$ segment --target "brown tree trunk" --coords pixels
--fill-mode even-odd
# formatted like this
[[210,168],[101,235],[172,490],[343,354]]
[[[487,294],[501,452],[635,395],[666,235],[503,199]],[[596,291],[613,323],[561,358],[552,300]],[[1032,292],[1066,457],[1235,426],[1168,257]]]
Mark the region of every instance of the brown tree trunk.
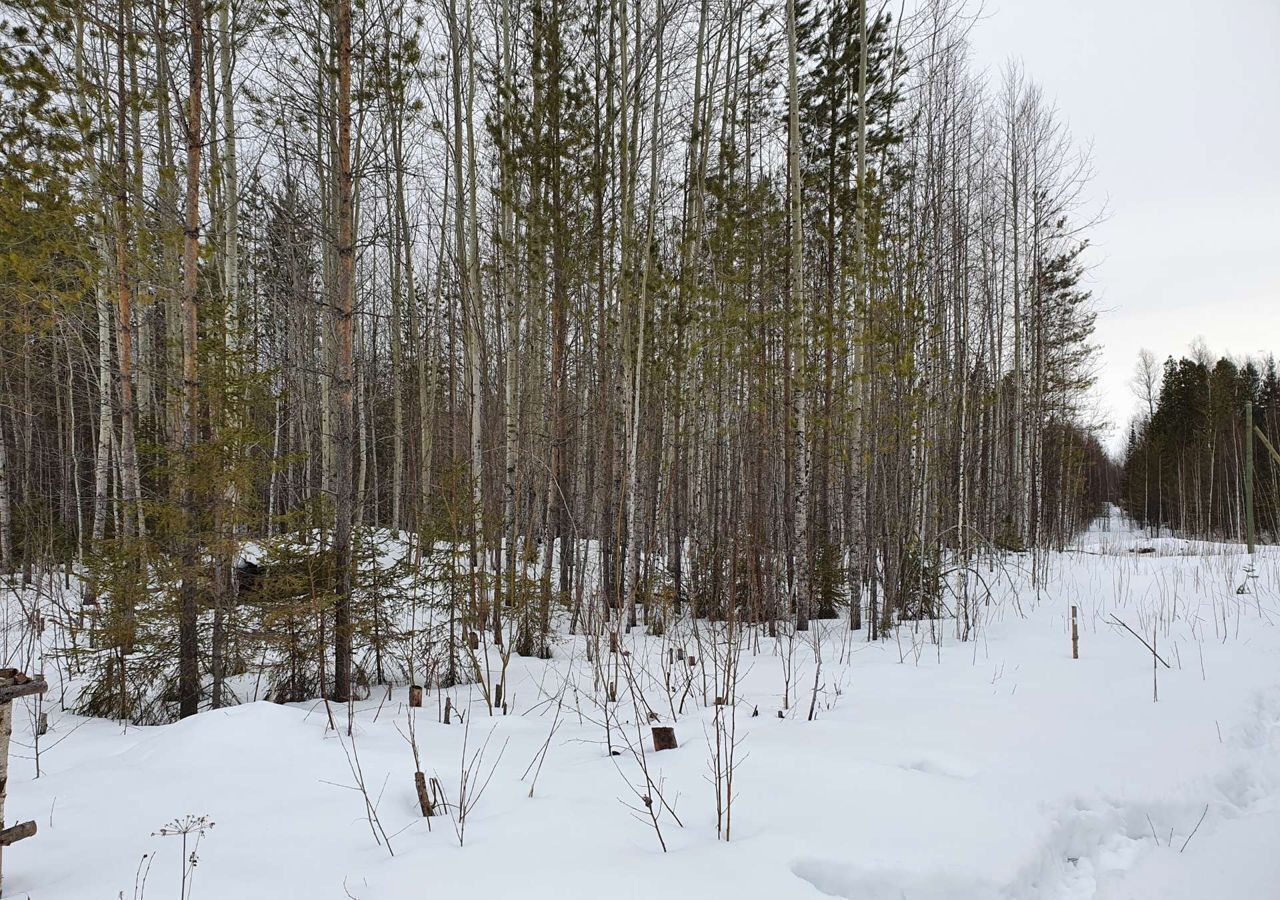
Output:
[[200,234],[200,212],[199,208],[204,30],[203,0],[189,0],[190,64],[188,87],[188,115],[186,125],[186,183],[183,264],[182,336],[183,390],[183,481],[182,502],[185,532],[183,536],[183,567],[180,591],[179,653],[179,704],[181,717],[193,716],[198,711],[200,684],[198,655],[197,558],[198,547],[195,493],[196,463],[195,454],[198,437],[199,388],[197,367],[198,269]]
[[338,80],[337,103],[337,158],[334,172],[337,203],[337,267],[334,291],[335,331],[337,346],[335,387],[337,395],[335,513],[335,527],[333,540],[335,605],[334,610],[334,670],[333,699],[344,701],[351,697],[353,634],[351,602],[352,588],[352,538],[354,503],[353,443],[354,437],[354,358],[353,335],[354,305],[354,226],[351,91],[352,43],[352,0],[336,0]]

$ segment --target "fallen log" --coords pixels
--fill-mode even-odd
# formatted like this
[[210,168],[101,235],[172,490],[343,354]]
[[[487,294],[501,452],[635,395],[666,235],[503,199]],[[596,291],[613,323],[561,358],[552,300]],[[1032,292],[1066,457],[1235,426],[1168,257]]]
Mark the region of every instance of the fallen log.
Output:
[[32,680],[23,675],[19,675],[8,679],[0,677],[0,703],[7,703],[19,697],[45,693],[48,687],[47,682],[38,676]]
[[37,831],[36,821],[32,820],[11,826],[0,831],[0,846],[9,846],[16,842],[35,835]]

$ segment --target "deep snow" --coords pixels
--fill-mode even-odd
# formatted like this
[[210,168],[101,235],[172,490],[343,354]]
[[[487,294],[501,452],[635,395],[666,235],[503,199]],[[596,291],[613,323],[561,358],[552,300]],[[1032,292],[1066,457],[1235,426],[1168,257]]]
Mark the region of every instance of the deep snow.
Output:
[[[646,754],[651,774],[683,823],[661,816],[665,854],[646,819],[631,812],[642,777],[628,745],[637,746],[634,705],[626,696],[613,713],[625,728],[610,755],[582,639],[564,637],[550,662],[514,658],[508,680],[511,715],[490,717],[474,687],[451,692],[470,724],[442,725],[434,691],[415,719],[423,766],[456,801],[464,739],[469,759],[488,738],[477,781],[493,775],[467,821],[463,848],[449,818],[418,816],[404,686],[354,705],[354,738],[346,736],[346,708],[334,710],[340,729],[332,731],[323,705],[250,703],[161,727],[132,727],[51,710],[36,779],[30,701],[16,708],[6,821],[35,818],[40,833],[4,852],[6,898],[177,898],[182,864],[181,838],[156,834],[176,817],[207,815],[216,825],[200,840],[191,897],[200,900],[556,897],[853,898],[860,900],[985,900],[997,898],[1280,898],[1280,549],[1263,548],[1248,593],[1236,593],[1244,578],[1242,547],[1142,538],[1114,516],[1043,562],[1039,590],[1030,586],[1029,557],[1011,557],[973,642],[958,642],[953,622],[905,624],[897,637],[873,645],[834,622],[820,623],[822,664],[814,721],[807,721],[816,670],[811,638],[796,639],[789,708],[781,716],[787,642],[756,634],[742,652],[736,719],[739,743],[731,841],[717,840],[710,767],[715,705],[704,702],[699,670],[671,751]],[[650,704],[668,710],[660,672],[666,643],[636,634],[623,638]],[[375,840],[356,781],[355,757],[395,856]],[[1152,655],[1112,615],[1151,638],[1172,667],[1158,672],[1159,703],[1152,700]],[[1071,659],[1069,608],[1079,605],[1081,659]],[[531,799],[532,762],[547,747]]]

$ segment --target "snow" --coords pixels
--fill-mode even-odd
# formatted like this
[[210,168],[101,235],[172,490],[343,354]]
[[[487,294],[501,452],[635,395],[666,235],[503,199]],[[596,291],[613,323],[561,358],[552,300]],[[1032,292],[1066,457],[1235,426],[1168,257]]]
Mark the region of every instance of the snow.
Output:
[[[440,723],[441,695],[431,691],[414,722],[424,769],[455,803],[465,759],[482,789],[468,818],[463,847],[449,816],[421,819],[414,790],[406,687],[352,705],[333,710],[335,732],[323,704],[248,703],[165,726],[132,728],[53,709],[34,777],[31,701],[18,701],[6,819],[36,819],[40,833],[4,852],[6,898],[177,897],[182,869],[182,839],[156,833],[175,818],[204,815],[216,824],[199,841],[190,897],[197,898],[631,898],[847,898],[889,900],[1280,898],[1280,551],[1262,547],[1246,594],[1244,548],[1136,535],[1114,513],[1065,551],[1042,559],[1038,589],[1031,584],[1029,556],[1009,556],[973,641],[959,642],[952,622],[905,624],[896,637],[873,645],[835,621],[816,626],[822,663],[815,700],[815,638],[751,635],[741,653],[731,841],[717,840],[712,764],[716,712],[711,659],[694,668],[690,700],[678,717],[664,689],[662,669],[670,643],[693,638],[624,636],[644,699],[676,727],[680,748],[655,754],[629,694],[610,707],[612,756],[582,637],[563,636],[551,661],[512,659],[507,682],[512,714],[490,716],[476,686],[450,692],[468,723]],[[661,813],[664,853],[648,817],[633,812],[645,783],[635,754],[643,745],[650,774],[684,825]],[[1113,616],[1157,643],[1159,702],[1152,702],[1153,656]],[[357,778],[362,776],[393,855],[370,824]],[[1080,659],[1071,659],[1069,611],[1079,609]],[[788,646],[794,646],[789,703],[782,704]]]

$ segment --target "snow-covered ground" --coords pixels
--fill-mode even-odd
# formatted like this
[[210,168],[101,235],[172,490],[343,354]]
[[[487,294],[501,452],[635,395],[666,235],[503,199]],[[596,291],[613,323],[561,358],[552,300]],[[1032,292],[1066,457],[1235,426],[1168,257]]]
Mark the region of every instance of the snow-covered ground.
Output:
[[[693,636],[623,637],[638,696],[621,686],[618,703],[602,707],[582,638],[562,638],[551,661],[513,659],[506,684],[511,714],[490,716],[478,690],[462,686],[451,693],[468,722],[440,723],[443,699],[433,691],[413,721],[423,767],[456,805],[463,765],[471,768],[472,802],[461,847],[454,815],[421,819],[414,789],[406,687],[354,705],[353,737],[347,735],[347,708],[336,708],[333,731],[324,704],[247,704],[160,727],[128,727],[51,710],[36,778],[30,701],[16,710],[6,819],[36,819],[40,833],[4,852],[5,896],[52,900],[179,897],[183,838],[158,833],[177,818],[206,815],[215,825],[199,840],[190,896],[199,900],[307,898],[821,898],[940,900],[1003,898],[1280,898],[1280,550],[1264,547],[1246,594],[1242,547],[1140,537],[1114,517],[1042,562],[1038,589],[1031,585],[1028,557],[1010,557],[972,641],[957,641],[954,622],[907,624],[895,638],[873,644],[834,621],[794,640],[744,633],[735,711],[737,746],[730,841],[718,840],[713,772],[717,679],[711,627],[702,624],[704,660],[671,666],[668,650]],[[655,753],[635,710],[647,704],[677,730],[679,749]],[[1159,701],[1153,702],[1153,654],[1112,616],[1157,643]],[[659,805],[664,852],[639,795]],[[1080,659],[1071,657],[1070,607],[1078,605]],[[647,787],[639,749],[662,798]],[[371,823],[359,779],[378,813]]]

